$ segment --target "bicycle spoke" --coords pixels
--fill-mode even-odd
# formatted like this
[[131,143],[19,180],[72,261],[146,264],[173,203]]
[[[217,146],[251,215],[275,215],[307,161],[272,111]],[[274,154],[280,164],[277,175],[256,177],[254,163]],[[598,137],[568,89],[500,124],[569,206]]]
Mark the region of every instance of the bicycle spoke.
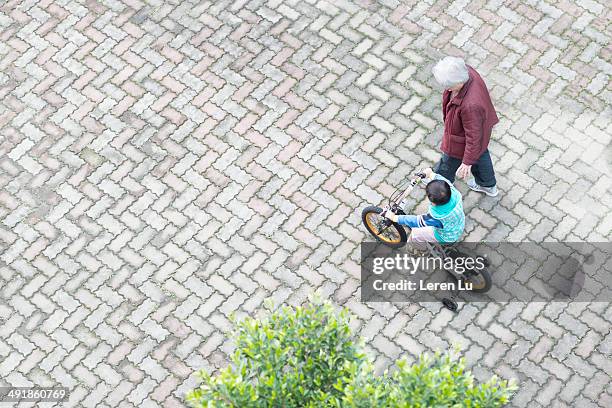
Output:
[[393,224],[388,222],[382,217],[376,213],[370,213],[367,217],[368,222],[372,230],[372,233],[377,236],[381,239],[388,242],[398,242],[402,239],[395,227],[391,228]]

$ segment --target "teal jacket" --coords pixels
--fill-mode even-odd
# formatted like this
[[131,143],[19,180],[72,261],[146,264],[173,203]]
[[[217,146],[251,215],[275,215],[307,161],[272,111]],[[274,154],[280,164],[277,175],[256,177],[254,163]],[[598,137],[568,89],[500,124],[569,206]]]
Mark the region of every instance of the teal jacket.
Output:
[[438,227],[434,226],[434,234],[437,240],[442,243],[449,243],[458,241],[463,233],[465,226],[465,215],[463,210],[462,197],[460,192],[445,178],[439,174],[435,174],[434,179],[442,180],[448,183],[451,188],[451,197],[448,203],[441,205],[434,205],[430,204],[429,209],[429,213],[432,218],[441,222],[442,227]]

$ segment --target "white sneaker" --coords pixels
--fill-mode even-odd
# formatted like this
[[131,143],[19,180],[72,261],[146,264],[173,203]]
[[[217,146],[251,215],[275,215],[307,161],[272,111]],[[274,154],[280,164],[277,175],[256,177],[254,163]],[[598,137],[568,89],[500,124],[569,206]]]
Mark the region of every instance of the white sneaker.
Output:
[[496,186],[488,187],[483,187],[479,185],[475,182],[475,179],[471,178],[467,183],[468,186],[471,190],[484,193],[489,196],[493,197],[497,196],[499,192]]

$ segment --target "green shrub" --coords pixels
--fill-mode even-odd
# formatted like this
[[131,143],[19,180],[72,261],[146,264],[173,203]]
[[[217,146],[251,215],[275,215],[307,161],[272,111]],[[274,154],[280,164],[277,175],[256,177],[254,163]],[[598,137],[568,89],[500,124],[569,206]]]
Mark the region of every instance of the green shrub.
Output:
[[418,363],[410,365],[404,360],[398,361],[396,370],[376,377],[372,364],[367,358],[361,345],[356,342],[349,326],[349,316],[346,309],[337,314],[329,302],[314,301],[302,307],[292,308],[284,307],[261,319],[246,318],[238,324],[235,336],[236,348],[231,364],[214,377],[200,370],[201,385],[187,395],[188,402],[194,407],[280,408],[319,407],[501,407],[506,403],[515,385],[494,378],[484,384],[476,385],[470,373],[466,372],[463,359],[455,360],[448,354],[421,357]]

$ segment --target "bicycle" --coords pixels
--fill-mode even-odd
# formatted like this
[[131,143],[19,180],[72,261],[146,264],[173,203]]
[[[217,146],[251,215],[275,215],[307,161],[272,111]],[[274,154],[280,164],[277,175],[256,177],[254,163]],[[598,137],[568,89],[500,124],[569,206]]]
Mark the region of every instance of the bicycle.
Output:
[[[408,197],[415,187],[421,183],[427,176],[422,172],[417,172],[415,178],[402,182],[391,195],[385,207],[369,206],[362,210],[362,222],[369,233],[378,241],[391,248],[401,248],[407,243],[410,229],[392,221],[384,216],[385,212],[390,211],[398,215],[405,215],[402,205],[404,200]],[[466,271],[462,273],[457,273],[453,270],[445,270],[456,280],[462,280],[471,284],[472,292],[479,293],[487,292],[493,286],[490,275],[486,268]],[[437,242],[425,242],[426,250],[430,256],[443,258],[465,256],[454,248],[455,244],[441,244]],[[454,299],[456,292],[452,297],[441,299],[444,306],[453,311],[457,310],[458,306]]]

